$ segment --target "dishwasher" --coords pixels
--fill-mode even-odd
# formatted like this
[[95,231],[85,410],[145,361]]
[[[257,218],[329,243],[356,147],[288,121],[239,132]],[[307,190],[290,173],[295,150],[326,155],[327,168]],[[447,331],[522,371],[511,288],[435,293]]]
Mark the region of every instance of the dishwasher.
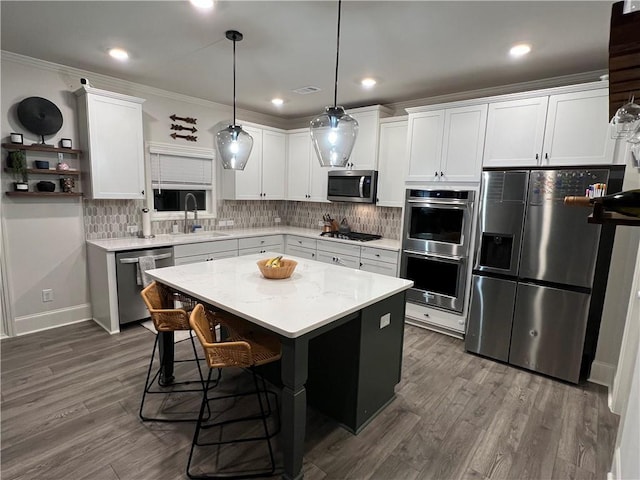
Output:
[[122,252],[116,254],[116,271],[117,287],[119,322],[121,325],[149,318],[149,313],[140,294],[143,288],[142,284],[138,284],[138,258],[145,256],[153,256],[155,260],[156,268],[171,266],[173,265],[173,248],[155,248],[157,249],[137,250]]

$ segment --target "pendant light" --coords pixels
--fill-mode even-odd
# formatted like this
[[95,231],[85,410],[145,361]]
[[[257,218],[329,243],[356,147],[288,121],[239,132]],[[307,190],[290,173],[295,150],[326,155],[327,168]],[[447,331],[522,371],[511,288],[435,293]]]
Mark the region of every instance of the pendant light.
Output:
[[341,0],[338,1],[338,9],[337,38],[334,95],[334,104],[325,108],[325,111],[310,122],[310,132],[313,145],[321,165],[325,167],[342,167],[346,166],[352,151],[358,132],[358,124],[356,120],[347,114],[342,106],[337,106],[338,65],[339,57],[341,6]]
[[236,124],[236,42],[240,41],[244,38],[240,32],[233,30],[228,30],[225,37],[233,42],[233,123],[226,128],[217,132],[216,137],[217,149],[220,155],[224,169],[240,170],[244,170],[253,145],[253,140],[250,134],[243,130],[241,126]]

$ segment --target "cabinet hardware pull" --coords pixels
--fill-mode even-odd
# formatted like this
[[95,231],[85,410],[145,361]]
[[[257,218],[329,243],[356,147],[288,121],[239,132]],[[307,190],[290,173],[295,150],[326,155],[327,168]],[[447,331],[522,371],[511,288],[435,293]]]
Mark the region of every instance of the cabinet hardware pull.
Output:
[[145,194],[145,190],[142,190],[141,193],[143,196]]
[[545,160],[547,160],[548,162],[549,158],[548,153],[545,153]]
[[437,177],[439,176],[439,175],[437,171],[435,173],[436,178]]
[[536,160],[539,160],[539,154],[536,154],[535,157]]
[[444,175],[444,174],[441,170],[440,175],[442,178]]

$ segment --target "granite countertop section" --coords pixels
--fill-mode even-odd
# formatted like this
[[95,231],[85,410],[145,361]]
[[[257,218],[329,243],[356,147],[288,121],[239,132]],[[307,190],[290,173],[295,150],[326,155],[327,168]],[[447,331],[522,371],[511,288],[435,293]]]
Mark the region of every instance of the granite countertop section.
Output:
[[289,338],[296,338],[345,316],[409,288],[413,285],[412,281],[324,263],[292,256],[286,256],[299,263],[289,279],[272,280],[264,278],[255,264],[269,254],[266,253],[222,259],[212,262],[204,262],[150,270],[146,272],[152,278],[188,294],[204,302],[230,312]]
[[384,238],[377,240],[363,242],[325,237],[321,237],[318,230],[287,226],[281,227],[274,227],[226,230],[222,231],[211,231],[187,234],[162,234],[150,239],[146,239],[134,237],[129,237],[110,239],[87,240],[87,243],[109,252],[154,248],[172,246],[184,244],[253,237],[259,236],[285,234],[302,236],[310,238],[390,250],[399,251],[402,243],[398,240]]

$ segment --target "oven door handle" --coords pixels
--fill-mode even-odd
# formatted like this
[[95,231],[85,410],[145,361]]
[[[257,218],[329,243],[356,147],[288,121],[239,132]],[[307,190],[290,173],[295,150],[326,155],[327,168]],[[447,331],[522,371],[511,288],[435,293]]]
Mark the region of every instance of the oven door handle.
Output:
[[359,192],[360,198],[364,198],[364,188],[365,176],[361,176],[359,182]]
[[404,253],[415,256],[419,257],[432,258],[443,260],[447,260],[455,262],[459,262],[463,261],[466,257],[458,256],[453,256],[441,255],[430,253],[421,252],[409,250],[404,250]]
[[454,208],[462,206],[471,206],[471,202],[469,202],[458,200],[453,200],[451,199],[447,200],[443,200],[431,199],[427,200],[423,199],[419,200],[415,200],[409,199],[406,203],[415,204],[422,204],[425,206],[434,205]]

